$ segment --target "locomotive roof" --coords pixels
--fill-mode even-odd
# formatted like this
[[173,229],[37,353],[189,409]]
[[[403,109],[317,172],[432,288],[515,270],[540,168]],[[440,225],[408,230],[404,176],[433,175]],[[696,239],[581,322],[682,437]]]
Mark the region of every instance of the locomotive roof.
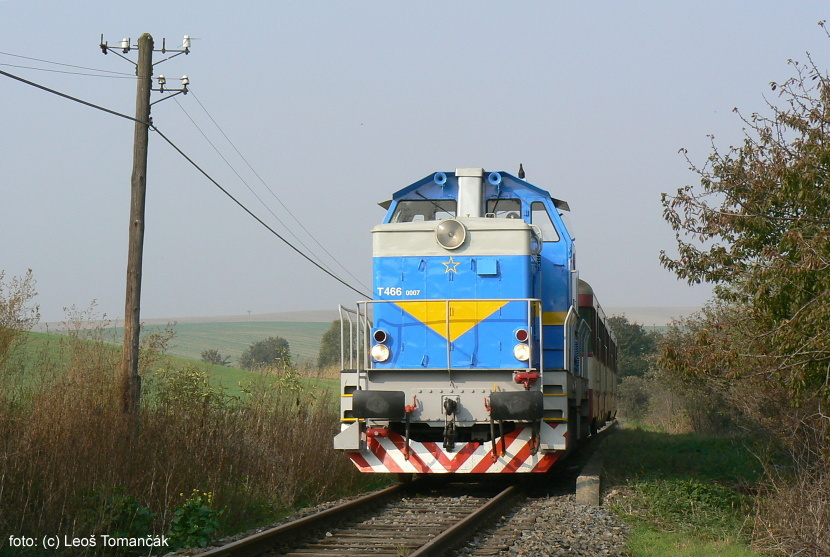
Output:
[[[549,192],[511,174],[505,171],[497,172],[504,178],[509,178],[512,187],[526,189],[536,193],[544,197],[550,198],[557,209],[566,211],[570,211],[570,207],[566,201],[551,197]],[[432,173],[424,178],[394,193],[392,199],[379,203],[382,208],[387,209],[391,206],[392,201],[402,198],[423,186],[432,182],[436,173]],[[449,176],[455,176],[455,171],[443,173]]]

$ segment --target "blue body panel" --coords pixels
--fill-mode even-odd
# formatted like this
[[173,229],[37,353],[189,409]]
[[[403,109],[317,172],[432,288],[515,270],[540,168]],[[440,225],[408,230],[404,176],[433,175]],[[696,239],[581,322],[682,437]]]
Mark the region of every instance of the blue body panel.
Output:
[[[452,369],[521,369],[527,367],[513,356],[513,347],[516,343],[514,333],[516,329],[527,327],[527,303],[511,302],[451,342],[449,355]],[[375,306],[375,327],[386,331],[391,339],[387,344],[392,352],[391,358],[386,362],[373,364],[375,369],[447,369],[447,341],[445,336],[440,334],[424,323],[396,305]]]
[[[532,260],[531,256],[461,256],[449,255],[438,257],[374,257],[373,270],[376,300],[443,299],[482,299],[527,298],[532,297],[532,277],[531,272]],[[385,292],[387,287],[400,287],[404,295],[390,295]],[[417,289],[420,294],[407,296],[405,292]],[[456,270],[449,272],[448,265]]]
[[[436,300],[489,300],[524,299],[533,297],[533,266],[530,256],[451,256],[441,257],[378,257],[374,259],[375,299],[408,302]],[[529,305],[525,302],[513,301],[496,309],[489,315],[479,315],[468,330],[450,342],[451,369],[513,369],[527,367],[512,356],[516,329],[527,327]],[[447,336],[445,322],[438,318],[429,320],[439,331],[396,304],[374,304],[374,325],[389,335],[388,345],[392,355],[388,361],[374,364],[376,369],[447,369]],[[483,306],[482,313],[488,313],[487,306]]]

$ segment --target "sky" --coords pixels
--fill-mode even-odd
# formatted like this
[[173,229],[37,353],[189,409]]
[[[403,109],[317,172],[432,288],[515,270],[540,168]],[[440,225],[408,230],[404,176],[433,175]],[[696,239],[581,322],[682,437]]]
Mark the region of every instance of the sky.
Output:
[[[152,105],[153,123],[231,194],[302,251],[313,251],[335,272],[362,291],[371,287],[371,230],[385,215],[377,203],[428,174],[467,166],[516,173],[521,162],[530,182],[569,202],[579,269],[605,307],[700,306],[712,296],[709,285],[690,287],[659,265],[659,250],[675,251],[674,233],[662,218],[661,194],[698,181],[680,149],[696,164],[704,163],[714,143],[721,151],[742,142],[742,123],[733,110],[764,113],[771,83],[794,75],[788,59],[803,61],[809,51],[820,67],[827,68],[829,40],[817,23],[830,13],[826,1],[689,2],[285,1],[72,2],[0,0],[0,69],[114,111],[134,116],[136,84],[132,62],[100,50],[101,35],[110,46],[150,32],[157,47],[176,48],[185,34],[193,37],[190,52],[154,66],[173,88],[186,73],[191,92]],[[66,308],[84,309],[94,303],[96,316],[123,320],[134,123],[0,76],[0,267],[9,279],[33,269],[42,321],[62,321]],[[329,309],[353,305],[359,296],[317,269],[245,213],[156,134],[150,132],[141,314],[145,319]],[[155,63],[171,54],[154,53]],[[135,62],[135,50],[123,55]]]

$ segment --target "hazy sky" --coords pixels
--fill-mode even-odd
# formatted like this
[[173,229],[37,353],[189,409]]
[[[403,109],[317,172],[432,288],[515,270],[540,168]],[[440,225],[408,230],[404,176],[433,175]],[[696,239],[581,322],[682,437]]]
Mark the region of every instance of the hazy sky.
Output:
[[[193,93],[153,105],[153,122],[219,182],[277,230],[286,233],[269,210],[293,229],[303,232],[212,123],[211,116],[286,207],[360,282],[371,285],[371,229],[385,214],[375,203],[432,172],[470,166],[515,173],[522,162],[529,181],[569,202],[580,270],[605,306],[685,306],[702,304],[711,296],[709,287],[688,287],[658,265],[659,249],[674,250],[674,234],[661,218],[660,194],[697,181],[678,149],[686,147],[695,162],[703,163],[710,152],[709,133],[723,150],[741,140],[741,121],[731,110],[763,111],[771,80],[781,81],[792,75],[787,59],[803,60],[808,50],[821,67],[827,67],[829,41],[817,22],[830,14],[827,2],[459,2],[278,2],[75,2],[0,0],[0,69],[117,111],[135,114],[135,80],[129,76],[97,77],[17,68],[23,66],[103,75],[98,72],[13,57],[9,54],[128,74],[134,67],[112,53],[104,57],[98,46],[101,34],[112,45],[145,32],[175,48],[185,33],[193,37],[192,51],[155,67],[173,87],[182,73],[189,76]],[[0,76],[0,268],[10,277],[34,269],[43,320],[62,320],[64,307],[97,301],[99,313],[123,319],[133,124]],[[352,305],[357,296],[306,262],[237,207],[156,135],[150,134],[142,318],[278,312]],[[202,136],[191,117],[268,207],[263,206]],[[351,282],[356,282],[324,255],[325,262]],[[302,241],[321,255],[322,250],[302,232]]]

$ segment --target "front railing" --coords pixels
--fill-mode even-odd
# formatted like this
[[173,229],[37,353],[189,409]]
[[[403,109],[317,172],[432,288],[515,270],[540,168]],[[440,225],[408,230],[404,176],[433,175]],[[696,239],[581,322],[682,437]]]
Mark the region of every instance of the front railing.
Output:
[[[375,306],[382,304],[395,304],[399,302],[443,302],[445,306],[444,326],[446,343],[447,371],[465,368],[453,368],[452,359],[452,345],[450,327],[453,317],[451,304],[463,302],[523,302],[527,304],[525,323],[530,337],[527,342],[531,346],[532,354],[526,363],[517,360],[517,364],[526,364],[522,369],[541,371],[544,367],[543,333],[541,300],[530,298],[504,298],[494,299],[394,300],[374,300],[357,302],[357,310],[340,307],[341,327],[341,369],[348,369],[344,366],[348,360],[349,368],[361,371],[390,368],[376,368],[369,354],[369,345],[371,337],[372,321]],[[425,368],[393,368],[398,371],[411,371],[421,370]],[[534,364],[534,353],[538,359],[538,369]],[[345,337],[348,328],[348,339]]]

